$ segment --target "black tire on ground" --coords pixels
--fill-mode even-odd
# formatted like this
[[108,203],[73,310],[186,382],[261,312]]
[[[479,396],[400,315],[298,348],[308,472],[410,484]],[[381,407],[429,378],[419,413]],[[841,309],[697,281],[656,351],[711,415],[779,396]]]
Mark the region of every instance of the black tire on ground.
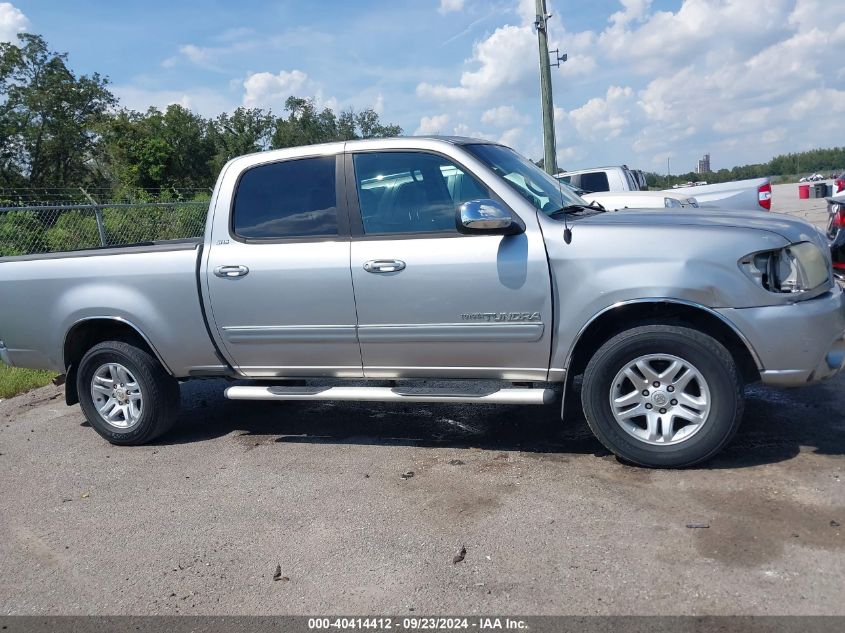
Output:
[[[82,358],[77,374],[77,388],[81,407],[89,423],[100,435],[113,444],[120,445],[140,445],[150,442],[170,430],[175,422],[180,402],[180,391],[178,381],[168,374],[158,360],[142,349],[120,341],[105,341],[91,348]],[[117,428],[106,421],[97,410],[91,388],[93,378],[99,367],[110,363],[117,363],[126,368],[138,383],[143,398],[140,415],[136,423],[125,429]]]
[[[643,466],[662,468],[677,468],[691,466],[712,458],[732,439],[741,421],[744,405],[743,384],[734,360],[725,347],[713,338],[695,329],[670,325],[648,325],[630,329],[615,336],[602,345],[589,362],[583,378],[582,403],[587,422],[595,435],[603,445],[624,461]],[[625,366],[640,358],[653,354],[662,354],[674,356],[692,364],[706,381],[711,397],[711,409],[698,431],[676,444],[663,445],[651,444],[628,433],[614,417],[611,401],[614,379]]]

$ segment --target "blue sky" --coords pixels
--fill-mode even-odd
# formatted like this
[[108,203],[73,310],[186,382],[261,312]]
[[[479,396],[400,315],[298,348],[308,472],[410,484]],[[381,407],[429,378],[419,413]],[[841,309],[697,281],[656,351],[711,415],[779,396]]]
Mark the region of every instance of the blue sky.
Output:
[[[202,1],[0,0],[0,40],[10,40],[20,29],[43,34],[54,49],[67,52],[76,71],[107,74],[123,105],[136,109],[180,103],[209,116],[244,104],[281,111],[285,96],[294,93],[336,108],[375,107],[386,121],[401,124],[406,133],[465,134],[499,140],[536,159],[542,155],[536,40],[532,30],[534,0],[452,0]],[[549,0],[551,45],[569,53],[570,61],[553,72],[559,163],[570,168],[623,163],[664,172],[669,157],[674,172],[691,170],[700,154],[711,152],[715,168],[765,160],[778,153],[843,144],[842,121],[845,116],[845,2],[813,0]]]

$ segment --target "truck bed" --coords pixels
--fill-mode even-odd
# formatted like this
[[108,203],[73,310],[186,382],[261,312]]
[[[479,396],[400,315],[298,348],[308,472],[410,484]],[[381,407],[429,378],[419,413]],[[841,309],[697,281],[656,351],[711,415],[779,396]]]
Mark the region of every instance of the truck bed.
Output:
[[213,345],[203,325],[204,316],[198,290],[198,262],[202,247],[201,239],[156,242],[110,248],[0,258],[0,337],[8,348],[8,355],[12,364],[64,372],[63,348],[65,336],[75,324],[89,319],[108,318],[125,321],[144,335],[168,370],[175,376],[187,376],[198,368],[219,365]]
[[727,209],[760,210],[759,197],[760,188],[771,183],[768,178],[753,179],[705,185],[685,186],[664,190],[669,193],[683,194],[695,197],[701,207],[715,207]]

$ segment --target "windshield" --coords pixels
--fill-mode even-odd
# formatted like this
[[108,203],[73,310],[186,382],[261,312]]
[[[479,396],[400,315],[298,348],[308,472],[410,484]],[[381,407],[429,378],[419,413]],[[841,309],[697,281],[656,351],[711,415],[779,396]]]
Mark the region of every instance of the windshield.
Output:
[[551,214],[571,205],[587,205],[588,203],[570,188],[563,187],[557,180],[532,163],[509,148],[503,146],[490,144],[471,144],[463,147],[500,176],[517,192],[539,210],[547,214]]

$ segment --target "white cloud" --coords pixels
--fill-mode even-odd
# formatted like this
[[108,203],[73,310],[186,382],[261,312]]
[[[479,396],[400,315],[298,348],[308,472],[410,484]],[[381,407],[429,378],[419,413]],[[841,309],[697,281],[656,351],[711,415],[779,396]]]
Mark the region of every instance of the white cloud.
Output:
[[521,113],[513,106],[508,105],[489,109],[483,112],[480,119],[483,124],[488,125],[492,125],[499,128],[518,125],[525,125],[529,122],[529,118]]
[[532,61],[536,55],[536,43],[529,27],[521,27],[506,25],[495,30],[493,34],[485,40],[475,44],[471,63],[479,67],[462,72],[458,86],[449,86],[442,84],[433,85],[425,82],[418,85],[417,94],[422,97],[440,100],[482,100],[499,90],[517,85],[526,79],[528,69],[532,67]]
[[633,104],[634,91],[629,87],[610,86],[607,90],[605,96],[592,98],[580,107],[568,112],[556,112],[556,119],[570,123],[581,139],[592,141],[608,141],[616,138],[624,132],[630,123],[630,110]]
[[443,134],[445,127],[449,123],[450,119],[448,114],[440,114],[442,115],[424,116],[420,119],[420,125],[414,133],[416,135],[430,135]]
[[281,71],[276,74],[265,72],[253,73],[246,78],[243,83],[244,90],[243,105],[247,107],[258,107],[280,109],[286,99],[292,95],[300,95],[308,83],[308,74],[295,69],[290,71]]
[[623,27],[633,21],[642,20],[650,6],[653,0],[620,0],[623,6],[623,10],[615,13],[610,16],[609,21],[614,25]]
[[[538,61],[537,37],[532,25],[535,17],[534,3],[521,0],[517,12],[522,25],[504,25],[494,30],[492,34],[474,44],[472,56],[466,63],[470,68],[461,72],[458,85],[424,82],[417,85],[417,96],[439,101],[480,101],[503,96],[512,91],[535,91],[538,83],[537,67]],[[559,26],[550,35],[550,49],[558,48],[569,55],[569,61],[561,65],[559,72],[564,78],[572,78],[592,73],[597,66],[592,52],[595,48],[595,34],[588,32],[572,34]]]
[[165,68],[173,68],[183,61],[205,69],[220,72],[225,72],[219,63],[219,60],[227,55],[240,51],[248,50],[252,45],[248,42],[232,43],[224,47],[204,47],[193,44],[189,44],[183,45],[178,48],[178,54],[167,58],[160,64]]
[[496,140],[496,136],[488,133],[476,130],[472,128],[462,121],[453,127],[453,134],[457,136],[480,139],[493,141]]
[[441,0],[438,8],[438,12],[442,14],[448,14],[446,13],[461,11],[464,6],[464,0]]
[[380,115],[380,116],[384,114],[384,97],[382,93],[379,93],[376,98],[372,106],[373,111]]
[[[566,42],[583,38],[582,44],[595,43],[596,77],[579,89],[566,81],[568,95],[560,100],[555,114],[559,143],[567,146],[558,155],[587,165],[599,161],[642,162],[645,167],[665,170],[667,156],[671,156],[673,170],[690,170],[695,157],[709,150],[725,166],[766,160],[775,154],[837,144],[836,115],[845,110],[845,69],[845,3],[816,0],[682,0],[675,11],[655,11],[650,0],[620,0],[620,9],[609,17],[606,28],[597,34],[589,31],[567,35]],[[561,103],[572,102],[574,92],[579,96],[575,106],[560,107]]]
[[196,46],[197,45],[190,44],[184,45],[179,48],[179,52],[192,62],[199,65],[207,64],[211,60],[212,54],[210,49]]
[[663,11],[647,13],[651,3],[640,0],[625,0],[623,11],[612,14],[610,24],[599,36],[599,41],[610,60],[624,62],[633,72],[653,74],[677,65],[704,61],[709,55],[718,55],[726,49],[747,53],[780,37],[790,9],[796,0],[684,0],[677,12]]
[[0,2],[0,42],[16,42],[16,38],[19,33],[26,32],[30,27],[30,22],[26,16],[16,7],[12,4],[7,2]]
[[497,142],[510,147],[518,146],[524,134],[524,129],[521,127],[515,127],[505,131],[499,138]]

